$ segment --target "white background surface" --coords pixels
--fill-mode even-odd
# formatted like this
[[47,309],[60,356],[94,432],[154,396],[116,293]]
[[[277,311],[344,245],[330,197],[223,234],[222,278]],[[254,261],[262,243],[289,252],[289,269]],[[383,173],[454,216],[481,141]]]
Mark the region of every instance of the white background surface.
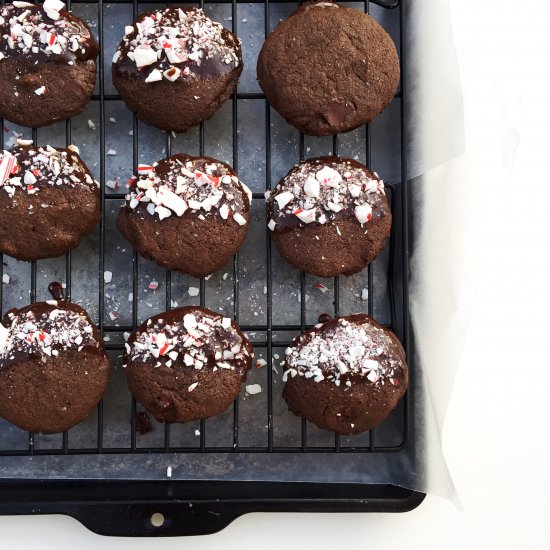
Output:
[[[444,429],[444,451],[465,511],[460,512],[449,502],[430,495],[418,509],[407,514],[336,515],[258,514],[244,516],[219,534],[200,538],[151,540],[107,539],[92,534],[74,520],[62,516],[0,517],[0,549],[5,550],[20,548],[152,548],[226,548],[348,548],[382,545],[386,548],[550,549],[550,469],[548,465],[550,450],[550,361],[546,347],[550,339],[550,179],[547,172],[550,155],[550,48],[547,29],[550,9],[543,0],[520,4],[507,0],[451,1],[453,24],[464,92],[466,155],[452,163],[476,182],[477,191],[472,198],[477,246],[471,249],[471,266],[479,271],[479,282],[472,316]],[[442,184],[450,166],[442,166]]]

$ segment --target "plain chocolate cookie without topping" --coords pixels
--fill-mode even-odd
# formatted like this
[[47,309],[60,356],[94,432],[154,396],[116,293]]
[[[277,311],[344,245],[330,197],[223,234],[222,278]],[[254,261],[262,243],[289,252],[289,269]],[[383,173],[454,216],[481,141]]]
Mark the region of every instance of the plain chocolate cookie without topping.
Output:
[[126,344],[124,359],[128,384],[133,396],[159,421],[182,422],[208,418],[222,413],[237,397],[251,367],[253,354],[251,345],[234,321],[205,308],[191,306],[175,309],[152,317],[132,333]]
[[210,20],[200,8],[180,8],[171,7],[140,14],[131,26],[126,27],[126,34],[114,56],[112,68],[113,82],[129,109],[146,123],[166,131],[183,132],[212,116],[232,94],[243,68],[240,42],[237,37],[218,23]]
[[285,383],[283,394],[291,412],[312,422],[319,427],[345,435],[364,432],[378,425],[395,407],[407,389],[408,375],[405,353],[397,337],[365,314],[357,314],[319,324],[295,338],[286,352],[283,379]]
[[19,260],[28,261],[59,256],[78,245],[82,237],[93,230],[100,218],[100,188],[81,159],[75,146],[64,149],[49,146],[40,147],[32,146],[29,141],[19,140],[17,147],[3,153],[0,157],[0,253],[5,253]]
[[83,308],[65,301],[32,304],[21,309],[13,309],[7,312],[0,326],[0,416],[22,429],[37,433],[56,433],[64,431],[79,423],[91,414],[106,390],[111,366],[105,352],[99,331]]
[[0,108],[0,116],[14,123],[30,127],[41,127],[76,115],[82,111],[91,97],[96,81],[96,60],[99,48],[89,28],[82,20],[63,9],[66,5],[59,0],[47,0],[41,5],[35,5],[25,2],[16,2],[4,6],[0,12]]
[[222,268],[237,251],[244,240],[247,232],[251,197],[250,191],[237,177],[229,165],[209,157],[194,157],[183,154],[178,154],[159,161],[152,166],[138,165],[138,176],[131,179],[129,192],[117,218],[117,226],[122,234],[141,255],[168,269],[186,273],[196,277],[204,277]]
[[267,218],[271,236],[283,258],[300,270],[323,277],[354,274],[360,271],[378,255],[383,248],[390,234],[392,217],[382,181],[365,166],[354,160],[333,156],[312,158],[301,162],[291,169],[270,193],[267,202]]
[[369,122],[393,100],[400,78],[399,58],[393,41],[380,25],[367,14],[326,1],[304,3],[287,19],[280,23],[267,38],[260,52],[257,67],[257,79],[269,103],[291,124],[304,133],[319,136],[349,131]]

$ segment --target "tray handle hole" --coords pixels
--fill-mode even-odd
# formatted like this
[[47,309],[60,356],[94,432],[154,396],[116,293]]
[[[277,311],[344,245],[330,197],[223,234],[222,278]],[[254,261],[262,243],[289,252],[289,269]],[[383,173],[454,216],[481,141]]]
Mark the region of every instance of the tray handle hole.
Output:
[[156,512],[151,515],[150,520],[151,523],[153,527],[160,527],[164,524],[165,520],[164,514]]

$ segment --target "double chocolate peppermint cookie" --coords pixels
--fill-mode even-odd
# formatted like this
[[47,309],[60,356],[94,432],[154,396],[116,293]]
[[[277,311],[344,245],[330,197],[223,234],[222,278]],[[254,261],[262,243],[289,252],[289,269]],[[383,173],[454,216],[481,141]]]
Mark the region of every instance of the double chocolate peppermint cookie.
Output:
[[89,28],[82,20],[66,11],[64,3],[59,0],[46,0],[41,6],[26,2],[16,1],[3,7],[0,12],[0,108],[0,116],[17,124],[30,127],[40,127],[74,116],[82,111],[90,99],[96,80],[96,58],[99,52],[98,46]]
[[130,179],[130,191],[117,219],[117,225],[122,234],[140,254],[166,268],[199,277],[204,277],[222,268],[236,252],[244,240],[247,232],[251,197],[249,189],[239,180],[230,166],[220,161],[207,157],[193,157],[183,154],[177,154],[151,165],[138,165],[138,176]]
[[291,412],[312,422],[319,427],[343,434],[359,433],[371,429],[381,422],[394,409],[406,390],[408,381],[408,372],[404,350],[395,335],[382,327],[367,315],[357,314],[319,324],[295,338],[286,352],[283,379],[285,383],[283,394]]
[[268,37],[260,53],[257,66],[257,77],[269,103],[290,123],[304,133],[319,136],[349,131],[372,120],[392,101],[398,86],[400,75],[399,60],[395,46],[388,34],[372,17],[355,9],[340,6],[332,2],[322,0],[318,2],[305,2],[287,19],[280,23]]
[[300,270],[323,277],[329,277],[342,274],[349,275],[359,272],[378,255],[383,248],[390,234],[392,217],[382,181],[365,166],[351,159],[339,157],[319,157],[306,160],[293,167],[271,192],[267,200],[267,218],[271,236],[283,258]]
[[64,301],[39,303],[8,311],[0,324],[0,416],[22,429],[37,433],[58,433],[70,428],[90,415],[102,397],[107,386],[111,365],[104,349],[99,331],[82,307]]
[[129,387],[136,400],[159,421],[184,422],[212,417],[221,413],[236,399],[252,363],[252,346],[234,321],[207,309],[196,307],[183,307],[152,317],[133,332],[127,342],[124,360]]
[[240,43],[237,37],[218,23],[210,20],[200,8],[178,8],[172,7],[140,14],[131,26],[126,27],[126,33],[114,56],[112,68],[113,82],[129,109],[145,122],[166,131],[184,132],[212,116],[232,94],[243,67]]
[[58,256],[77,246],[83,236],[93,230],[100,218],[100,188],[79,156],[76,146],[70,146],[66,149],[60,149],[49,146],[40,147],[32,146],[30,141],[18,140],[18,146],[8,151],[4,151],[0,157],[0,251],[18,259],[28,261]]

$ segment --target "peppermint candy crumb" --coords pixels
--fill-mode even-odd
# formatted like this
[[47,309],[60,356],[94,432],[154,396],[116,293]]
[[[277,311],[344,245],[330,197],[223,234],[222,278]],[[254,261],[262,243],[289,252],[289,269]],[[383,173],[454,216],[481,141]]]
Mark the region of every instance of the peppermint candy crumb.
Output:
[[261,393],[262,390],[260,385],[258,384],[252,384],[250,385],[246,385],[245,390],[248,395],[255,395]]

